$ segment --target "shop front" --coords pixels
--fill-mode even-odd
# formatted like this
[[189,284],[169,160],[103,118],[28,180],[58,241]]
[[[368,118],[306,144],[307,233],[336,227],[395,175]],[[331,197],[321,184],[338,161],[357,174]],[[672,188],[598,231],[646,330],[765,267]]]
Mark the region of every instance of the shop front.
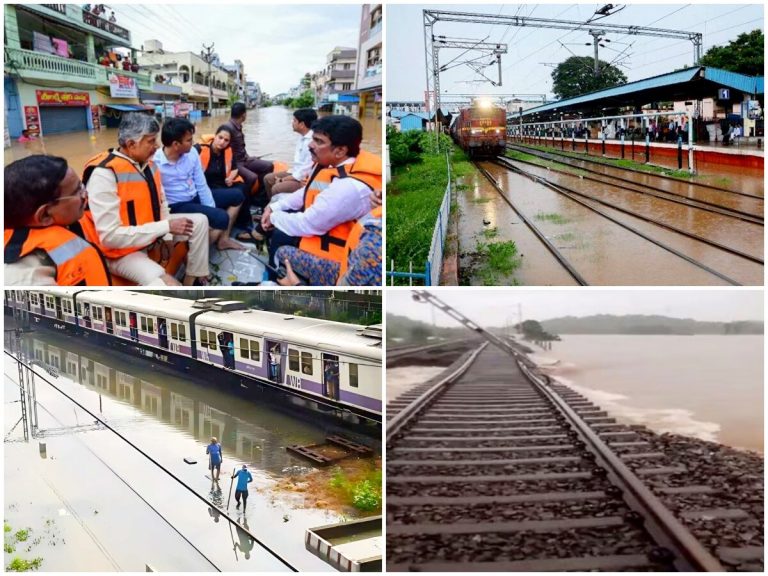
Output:
[[91,126],[92,119],[91,115],[90,96],[89,92],[48,90],[36,90],[36,106],[24,106],[24,118],[26,127],[46,136],[50,135],[88,130]]

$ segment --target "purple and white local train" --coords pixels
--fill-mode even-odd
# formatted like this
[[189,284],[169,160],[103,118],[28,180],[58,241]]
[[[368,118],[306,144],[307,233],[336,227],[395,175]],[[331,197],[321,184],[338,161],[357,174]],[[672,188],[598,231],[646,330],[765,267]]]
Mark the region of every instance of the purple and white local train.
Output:
[[197,301],[131,291],[104,291],[69,288],[5,290],[6,308],[27,312],[32,322],[39,322],[58,329],[86,335],[95,334],[113,341],[126,343],[159,360],[175,365],[193,366],[195,361],[241,377],[241,387],[252,381],[288,391],[380,422],[382,407],[381,327],[369,327],[264,311],[245,309],[244,303],[213,298]]

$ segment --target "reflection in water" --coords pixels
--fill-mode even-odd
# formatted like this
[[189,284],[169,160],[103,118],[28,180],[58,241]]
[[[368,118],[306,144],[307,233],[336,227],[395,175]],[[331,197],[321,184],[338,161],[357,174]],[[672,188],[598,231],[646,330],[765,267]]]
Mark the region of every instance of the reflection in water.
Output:
[[[80,132],[47,136],[25,144],[20,144],[14,140],[11,147],[5,150],[5,165],[29,155],[43,153],[65,157],[78,174],[90,158],[107,149],[117,147],[117,129],[105,128],[97,132]],[[253,156],[263,156],[270,161],[279,160],[290,164],[293,159],[295,145],[299,136],[290,128],[293,110],[280,106],[248,110],[244,131],[248,153]],[[382,145],[381,121],[370,118],[364,118],[360,120],[363,126],[363,148],[381,156]],[[214,133],[216,129],[228,119],[227,114],[213,117],[205,117],[196,123],[196,141],[203,134]]]
[[[324,441],[324,430],[318,427],[260,405],[234,397],[226,393],[204,387],[192,377],[181,378],[167,373],[152,370],[142,363],[131,364],[118,353],[87,348],[87,354],[80,351],[76,340],[62,340],[52,333],[48,338],[58,346],[27,334],[22,341],[23,353],[38,363],[98,394],[110,397],[156,420],[170,425],[185,434],[207,445],[212,436],[217,437],[222,445],[225,459],[236,459],[247,463],[251,467],[277,475],[301,462],[290,456],[282,447],[291,444],[311,444]],[[132,416],[110,421],[117,429],[144,428],[144,418]],[[221,501],[220,487],[213,485],[210,496]],[[6,334],[6,349],[12,348],[13,335]]]

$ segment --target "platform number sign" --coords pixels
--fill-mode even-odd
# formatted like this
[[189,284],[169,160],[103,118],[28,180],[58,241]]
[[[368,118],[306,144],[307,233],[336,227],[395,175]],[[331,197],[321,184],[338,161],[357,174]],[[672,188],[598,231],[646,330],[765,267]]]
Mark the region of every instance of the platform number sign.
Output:
[[721,100],[730,100],[730,89],[726,88],[722,88],[718,90],[718,99]]

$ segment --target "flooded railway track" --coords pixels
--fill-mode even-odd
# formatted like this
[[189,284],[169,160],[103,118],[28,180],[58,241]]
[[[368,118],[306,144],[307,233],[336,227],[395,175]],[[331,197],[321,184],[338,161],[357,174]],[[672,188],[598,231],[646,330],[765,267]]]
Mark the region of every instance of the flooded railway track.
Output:
[[435,384],[421,386],[395,406],[387,430],[387,570],[391,571],[554,571],[558,570],[659,571],[762,570],[762,535],[762,521],[749,507],[762,508],[762,480],[758,478],[760,506],[743,502],[743,492],[720,485],[710,486],[710,476],[687,471],[686,458],[702,458],[696,455],[666,454],[647,431],[621,425],[588,400],[536,373],[526,357],[513,358],[496,347],[486,346],[460,358]]
[[[508,143],[507,149],[515,149],[527,153],[540,153],[558,157],[557,161],[570,160],[574,162],[579,162],[593,166],[596,170],[589,170],[596,173],[608,175],[612,174],[633,174],[637,176],[629,181],[633,183],[642,180],[655,181],[658,187],[664,183],[670,186],[679,185],[702,190],[708,190],[718,193],[722,193],[722,197],[738,196],[760,200],[760,207],[764,198],[764,194],[756,194],[732,189],[703,182],[699,182],[676,177],[667,174],[650,172],[624,167],[619,167],[577,151],[568,152],[549,147],[545,150],[532,145],[516,143]],[[582,169],[583,166],[574,165]],[[608,158],[614,160],[618,158]]]
[[[562,265],[568,265],[579,278],[579,284],[727,284],[736,285],[757,283],[763,278],[763,254],[754,254],[749,248],[757,249],[751,239],[736,247],[691,231],[658,217],[647,216],[644,212],[654,213],[654,209],[646,205],[632,209],[548,179],[508,158],[498,157],[493,164],[507,172],[511,171],[553,192],[558,198],[541,195],[539,186],[532,190],[530,185],[516,186],[510,181],[503,187],[505,175],[492,175],[486,167],[476,163],[477,168]],[[549,209],[556,210],[555,216],[561,218],[560,222],[532,222]],[[566,255],[557,238],[580,238]],[[718,228],[718,222],[708,222],[706,229]],[[762,225],[758,234],[753,231],[753,236],[762,242]],[[620,265],[612,266],[598,264],[623,261]],[[739,222],[744,226],[757,226],[757,224]],[[627,266],[626,262],[634,262],[636,266]],[[687,222],[684,215],[679,215],[683,222]],[[568,224],[565,231],[562,223]]]

